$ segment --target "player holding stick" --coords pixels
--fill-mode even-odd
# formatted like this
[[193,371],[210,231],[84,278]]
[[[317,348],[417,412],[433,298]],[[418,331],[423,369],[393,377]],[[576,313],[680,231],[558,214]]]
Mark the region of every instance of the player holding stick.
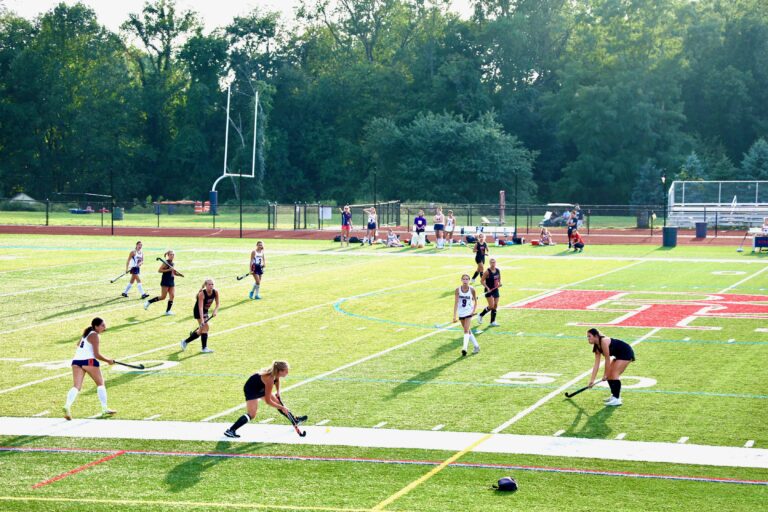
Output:
[[161,295],[153,298],[144,303],[144,309],[147,310],[150,304],[163,300],[168,296],[168,301],[165,315],[173,315],[172,309],[175,293],[175,276],[180,274],[173,267],[175,254],[173,250],[169,250],[164,254],[165,258],[157,271],[162,274],[161,279]]
[[[193,316],[199,322],[199,327],[190,333],[189,337],[180,342],[182,351],[186,349],[187,345],[192,341],[200,337],[202,346],[201,353],[213,353],[214,351],[207,347],[207,343],[209,328],[209,320],[217,315],[220,302],[219,292],[214,287],[214,282],[212,278],[207,278],[204,282],[203,286],[198,293],[196,303],[193,308]],[[209,316],[209,308],[215,302],[215,307],[213,313]]]
[[260,286],[265,267],[266,267],[266,257],[264,253],[264,246],[262,241],[258,241],[256,245],[256,249],[251,252],[250,259],[250,272],[254,279],[255,283],[249,295],[249,299],[261,299],[260,293]]
[[106,323],[100,318],[96,317],[84,331],[82,336],[78,343],[71,365],[73,374],[73,387],[69,390],[63,410],[65,419],[72,420],[71,408],[81,389],[85,374],[89,375],[97,385],[97,393],[102,409],[101,417],[105,418],[115,415],[116,411],[109,409],[107,405],[107,392],[99,366],[99,360],[103,361],[110,365],[115,363],[114,359],[110,359],[102,355],[99,350],[100,336],[107,328]]
[[476,278],[483,275],[485,259],[489,252],[488,245],[486,242],[484,233],[480,233],[474,246],[473,251],[475,254],[475,262],[477,266],[476,270],[472,276],[471,283],[474,284]]
[[496,266],[496,260],[492,257],[489,261],[489,268],[485,270],[481,278],[481,281],[485,289],[485,296],[489,305],[480,313],[477,319],[478,325],[482,323],[484,315],[491,312],[491,321],[490,326],[500,326],[496,321],[496,317],[500,294],[498,289],[502,286],[500,274],[500,270]]
[[604,335],[597,328],[592,328],[587,331],[588,342],[592,345],[595,356],[595,361],[589,383],[590,388],[594,385],[596,376],[600,366],[601,356],[605,357],[605,364],[603,380],[608,382],[611,392],[611,396],[605,399],[605,406],[621,406],[622,402],[620,397],[621,387],[620,377],[630,362],[635,361],[635,355],[631,345],[619,339],[613,339]]
[[143,287],[140,276],[140,268],[143,263],[144,258],[143,257],[142,244],[141,240],[136,242],[135,249],[130,252],[126,264],[126,272],[131,274],[130,280],[124,291],[121,295],[127,298],[130,290],[134,282],[136,282],[138,291],[141,295],[140,299],[146,299],[149,295],[145,293]]
[[461,286],[455,289],[455,298],[453,322],[460,322],[464,331],[463,340],[462,356],[466,356],[469,340],[472,339],[475,354],[480,351],[480,347],[471,330],[471,318],[475,315],[477,304],[477,298],[475,289],[469,285],[470,279],[469,274],[463,274],[461,278]]

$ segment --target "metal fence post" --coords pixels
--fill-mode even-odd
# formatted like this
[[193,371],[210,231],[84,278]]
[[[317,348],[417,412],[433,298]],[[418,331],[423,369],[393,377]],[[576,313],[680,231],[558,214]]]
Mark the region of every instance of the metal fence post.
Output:
[[49,226],[49,215],[50,201],[47,197],[46,202],[46,209],[45,222],[45,226]]
[[718,235],[718,227],[719,213],[716,209],[715,216],[714,235],[716,239]]

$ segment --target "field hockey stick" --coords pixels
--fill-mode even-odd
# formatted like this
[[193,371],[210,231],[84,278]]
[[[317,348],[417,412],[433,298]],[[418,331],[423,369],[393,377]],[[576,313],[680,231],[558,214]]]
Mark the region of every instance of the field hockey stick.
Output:
[[115,360],[114,363],[123,366],[127,367],[142,370],[146,368],[143,364],[135,365]]
[[749,230],[747,230],[737,250],[737,252],[743,252],[743,245],[746,239],[749,234]]
[[119,279],[126,275],[129,272],[127,271],[126,271],[115,278],[111,280],[110,279],[110,283],[114,283],[115,282]]
[[241,276],[237,276],[236,278],[238,281],[243,279],[248,276],[252,274],[252,272],[249,272]]
[[[289,420],[293,426],[297,434],[301,437],[305,437],[307,433],[299,428],[299,423],[289,410],[287,414],[280,410],[278,411]],[[282,399],[278,397],[279,403],[284,406]],[[303,418],[306,420],[306,417]]]
[[180,276],[180,277],[184,277],[184,275],[180,272],[175,269],[174,268],[170,263],[163,258],[161,257],[157,257],[156,259],[157,261],[161,261],[164,265],[170,268],[174,274]]
[[592,388],[590,387],[592,386],[588,385],[579,389],[572,393],[570,393],[566,392],[565,394],[566,398],[570,398],[586,390]]
[[196,328],[191,331],[190,330],[190,335],[199,331],[199,329],[203,327],[205,325],[210,322],[211,319],[215,317],[215,315],[203,319],[205,320]]

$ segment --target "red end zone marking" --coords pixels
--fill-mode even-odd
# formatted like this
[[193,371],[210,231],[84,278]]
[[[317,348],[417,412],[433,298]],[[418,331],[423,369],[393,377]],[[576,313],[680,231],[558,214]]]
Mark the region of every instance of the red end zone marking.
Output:
[[623,295],[624,292],[608,291],[574,290],[563,290],[533,301],[524,304],[519,308],[532,309],[561,310],[585,310],[596,303],[604,301],[619,295]]
[[55,482],[94,466],[115,458],[125,453],[126,453],[125,449],[112,454],[74,469],[33,485],[32,488],[36,489]]

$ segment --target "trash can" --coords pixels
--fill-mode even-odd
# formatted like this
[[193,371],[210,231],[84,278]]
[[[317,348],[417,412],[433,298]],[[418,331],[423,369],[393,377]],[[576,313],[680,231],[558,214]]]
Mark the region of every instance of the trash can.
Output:
[[115,207],[113,210],[112,215],[112,219],[115,220],[123,220],[124,216],[124,209],[121,207]]
[[695,228],[696,238],[706,238],[707,236],[707,222],[696,222],[695,224]]
[[676,247],[677,243],[677,238],[678,228],[676,227],[667,226],[663,228],[663,247]]

